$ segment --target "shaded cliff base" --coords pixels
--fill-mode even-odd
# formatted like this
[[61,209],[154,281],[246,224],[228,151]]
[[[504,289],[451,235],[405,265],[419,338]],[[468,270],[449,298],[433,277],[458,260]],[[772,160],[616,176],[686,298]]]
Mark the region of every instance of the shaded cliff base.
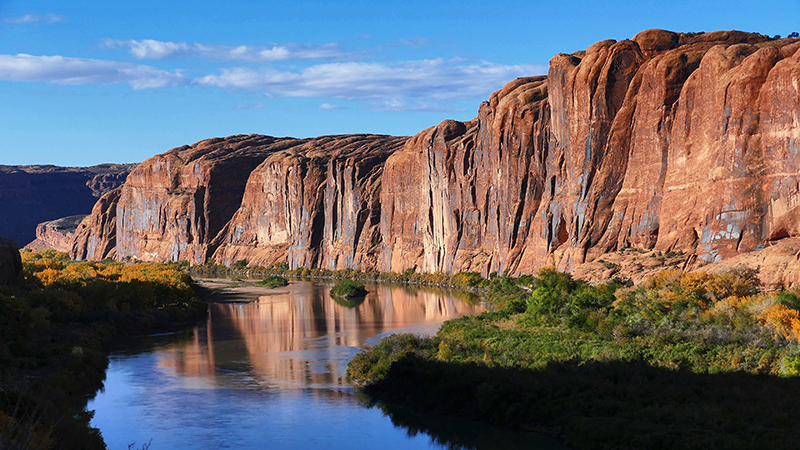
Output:
[[681,251],[669,252],[628,248],[613,252],[601,254],[593,261],[578,265],[570,272],[575,278],[587,281],[610,281],[614,279],[629,280],[635,285],[639,285],[648,279],[665,270],[672,269],[713,273],[724,273],[749,271],[755,273],[763,289],[775,290],[800,286],[800,238],[795,237],[772,241],[763,249],[740,254],[718,262],[708,264],[698,260],[695,254]]

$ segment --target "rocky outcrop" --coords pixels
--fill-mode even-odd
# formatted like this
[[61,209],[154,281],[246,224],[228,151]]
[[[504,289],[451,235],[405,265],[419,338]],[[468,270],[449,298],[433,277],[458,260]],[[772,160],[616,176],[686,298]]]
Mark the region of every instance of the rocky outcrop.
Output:
[[52,249],[69,253],[72,248],[76,230],[80,223],[88,215],[75,215],[39,224],[36,229],[36,239],[24,247],[32,251],[41,251],[47,249]]
[[93,208],[92,213],[83,219],[74,231],[69,251],[71,259],[82,260],[100,260],[116,257],[117,208],[122,189],[121,186],[102,196]]
[[257,265],[286,260],[291,267],[306,266],[391,270],[462,271],[529,273],[548,263],[567,271],[619,250],[635,248],[655,254],[685,254],[681,267],[714,262],[759,249],[777,240],[800,235],[800,156],[800,39],[777,39],[737,31],[685,34],[649,29],[626,41],[601,40],[584,51],[554,56],[547,76],[515,79],[480,105],[477,117],[469,122],[446,121],[409,139],[383,136],[333,136],[305,139],[240,136],[205,141],[151,158],[134,171],[122,189],[116,209],[117,258],[203,262],[210,256],[225,265],[244,258]]
[[74,215],[90,213],[93,206],[104,193],[123,184],[129,172],[134,168],[136,164],[103,164],[90,167],[61,167],[49,165],[25,166],[0,166],[0,234],[23,245],[36,239],[36,228],[40,223]]
[[0,286],[6,286],[14,283],[22,269],[21,257],[18,246],[16,243],[10,240],[0,237]]
[[763,286],[769,289],[796,288],[800,285],[800,237],[782,239],[771,243],[761,250],[745,253],[700,267],[698,270],[715,273],[733,272],[747,270],[754,272]]

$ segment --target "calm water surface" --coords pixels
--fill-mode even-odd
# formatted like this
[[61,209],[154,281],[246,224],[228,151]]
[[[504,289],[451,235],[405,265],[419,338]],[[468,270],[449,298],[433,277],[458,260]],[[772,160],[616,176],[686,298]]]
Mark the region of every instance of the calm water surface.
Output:
[[534,448],[562,448],[547,439],[454,420],[447,420],[371,405],[345,382],[346,363],[356,354],[388,334],[403,332],[432,335],[445,320],[481,312],[484,307],[457,298],[465,294],[442,290],[389,286],[368,286],[370,293],[364,302],[355,306],[337,304],[328,294],[331,284],[311,282],[294,282],[285,288],[242,291],[239,295],[252,303],[210,303],[208,321],[188,332],[142,339],[135,349],[111,355],[105,386],[87,406],[96,411],[92,424],[100,429],[110,449],[138,448],[152,439],[151,450],[174,449],[323,449]]

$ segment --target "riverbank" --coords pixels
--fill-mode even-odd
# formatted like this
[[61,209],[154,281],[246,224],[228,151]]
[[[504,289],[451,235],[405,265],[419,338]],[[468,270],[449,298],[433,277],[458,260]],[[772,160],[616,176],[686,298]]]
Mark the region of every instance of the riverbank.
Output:
[[475,272],[461,272],[451,275],[442,272],[428,273],[420,273],[413,269],[401,273],[370,271],[366,272],[356,269],[331,270],[318,268],[304,268],[290,269],[284,264],[276,264],[271,267],[248,267],[246,261],[242,260],[230,267],[216,264],[209,264],[187,267],[188,273],[193,276],[208,278],[255,278],[273,275],[303,279],[338,280],[349,279],[367,282],[419,286],[425,286],[447,288],[454,288],[468,293],[479,294],[484,292],[492,279],[499,278],[496,273],[490,274],[488,279]]
[[206,304],[196,297],[190,286],[191,279],[175,265],[71,262],[65,253],[47,251],[38,253],[23,252],[23,275],[17,285],[0,289],[0,416],[0,448],[106,449],[100,432],[90,426],[91,414],[84,409],[88,398],[103,386],[109,352],[133,336],[176,329],[198,321],[206,315]]
[[448,321],[432,339],[401,335],[388,337],[369,351],[356,356],[347,367],[350,380],[380,401],[407,406],[419,411],[459,417],[549,434],[576,448],[791,448],[799,426],[790,418],[800,411],[793,400],[800,391],[798,372],[800,353],[795,326],[800,330],[799,297],[791,291],[760,293],[752,275],[747,273],[715,275],[667,272],[634,289],[616,283],[594,286],[572,280],[569,275],[543,269],[536,277],[493,280],[486,295],[501,307],[499,311]]

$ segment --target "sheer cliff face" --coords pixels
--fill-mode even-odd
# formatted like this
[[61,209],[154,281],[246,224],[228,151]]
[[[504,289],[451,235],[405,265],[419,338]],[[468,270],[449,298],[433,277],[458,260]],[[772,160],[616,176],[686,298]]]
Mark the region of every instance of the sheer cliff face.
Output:
[[411,139],[403,151],[390,158],[384,174],[382,270],[402,270],[415,265],[426,271],[464,270],[530,272],[548,263],[566,271],[607,251],[630,247],[688,251],[707,263],[758,248],[771,239],[798,235],[798,146],[800,129],[798,39],[772,40],[748,33],[726,32],[687,35],[651,29],[626,42],[602,41],[581,52],[553,57],[547,79],[521,79],[511,83],[481,107],[477,123],[446,122]]
[[70,250],[70,257],[79,260],[100,260],[116,257],[116,250],[117,208],[122,190],[121,186],[102,196],[94,206],[91,214],[83,218],[74,231]]
[[279,139],[263,136],[240,136],[201,141],[191,146],[184,146],[153,157],[140,164],[129,176],[121,191],[116,210],[116,255],[118,259],[158,260],[177,261],[185,260],[195,264],[202,264],[213,251],[208,246],[210,241],[228,222],[240,205],[246,182],[250,172],[270,154],[273,146]]
[[229,264],[244,258],[251,264],[269,265],[277,261],[287,261],[291,267],[315,265],[333,269],[356,267],[374,267],[380,238],[378,231],[381,207],[379,199],[383,166],[388,156],[400,147],[407,138],[367,135],[327,136],[304,141],[270,155],[250,176],[240,208],[215,243],[219,246],[214,257],[218,262]]
[[403,150],[392,156],[386,164],[383,176],[381,230],[383,241],[379,262],[381,271],[401,271],[415,266],[424,271],[502,270],[521,253],[530,228],[533,214],[537,209],[542,195],[545,144],[550,111],[547,107],[545,76],[514,80],[481,105],[478,118],[468,123],[449,121],[424,131],[407,142]]
[[800,235],[800,39],[778,39],[742,32],[682,34],[650,29],[627,41],[600,41],[584,51],[554,56],[547,76],[515,79],[480,106],[478,116],[468,123],[446,121],[411,138],[343,136],[281,141],[285,147],[268,146],[234,150],[233,140],[271,139],[264,137],[233,137],[217,142],[217,153],[199,151],[210,144],[201,143],[152,158],[130,175],[117,208],[117,257],[202,261],[213,253],[215,260],[228,264],[243,258],[260,265],[285,260],[292,267],[312,265],[400,271],[415,267],[423,271],[531,272],[548,263],[567,271],[604,253],[628,247],[684,251],[707,263],[759,248],[771,240]]

